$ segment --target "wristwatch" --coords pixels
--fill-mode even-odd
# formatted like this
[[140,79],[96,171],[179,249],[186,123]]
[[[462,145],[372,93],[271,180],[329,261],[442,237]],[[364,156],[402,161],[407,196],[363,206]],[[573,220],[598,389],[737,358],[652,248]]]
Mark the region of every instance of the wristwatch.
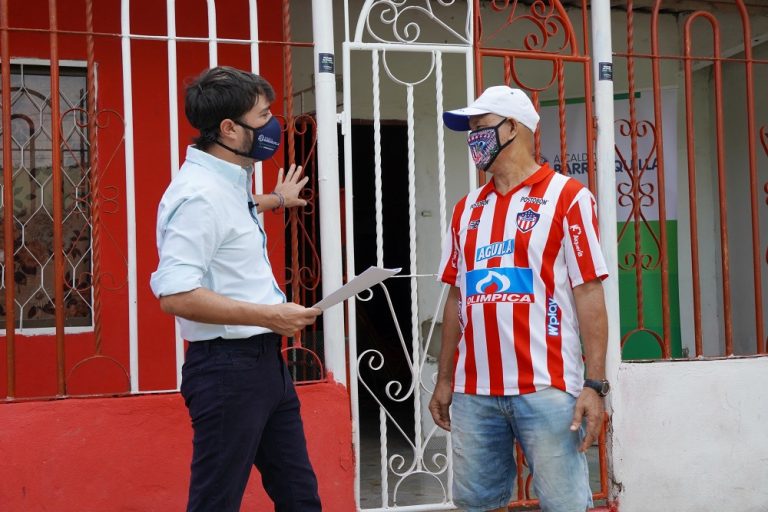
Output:
[[599,380],[585,379],[584,383],[584,387],[590,388],[597,392],[599,396],[604,397],[609,393],[610,389],[610,385],[608,381],[604,379],[603,380]]

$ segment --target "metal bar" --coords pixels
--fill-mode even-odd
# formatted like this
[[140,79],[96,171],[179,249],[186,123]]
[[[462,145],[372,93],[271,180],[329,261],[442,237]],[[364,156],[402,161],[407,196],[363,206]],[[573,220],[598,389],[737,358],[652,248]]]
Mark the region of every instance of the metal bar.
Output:
[[[413,399],[414,413],[414,448],[416,453],[423,454],[422,446],[421,403],[420,383],[421,374],[420,370],[421,366],[420,332],[418,298],[418,280],[414,275],[418,273],[416,199],[416,169],[414,86],[410,84],[406,88],[407,143],[408,165],[408,199],[409,233],[409,268],[411,276],[410,281],[411,329],[412,342],[411,346],[412,356]],[[421,458],[415,456],[416,470],[422,470]]]
[[[693,114],[694,107],[693,102],[693,88],[692,63],[688,59],[684,65],[684,80],[686,111],[686,125],[689,201],[691,260],[693,299],[694,327],[694,339],[695,355],[698,357],[703,355],[701,302],[701,292],[698,247],[698,227],[695,152],[695,147],[693,142],[695,138],[695,128]],[[689,52],[691,42],[687,31],[684,38],[684,52]]]
[[[644,316],[644,295],[642,281],[642,246],[640,228],[642,222],[641,211],[640,185],[641,175],[638,158],[637,123],[635,88],[635,60],[630,55],[627,59],[628,76],[630,128],[629,126],[631,150],[631,161],[630,165],[632,185],[632,196],[633,206],[632,211],[634,238],[634,260],[633,264],[635,273],[637,329],[645,329]],[[627,49],[631,55],[634,51],[634,17],[633,0],[627,0]]]
[[[475,97],[472,85],[475,84],[476,88],[478,83],[482,83],[481,76],[477,76],[477,82],[475,82],[475,75],[473,72],[476,68],[477,59],[475,59],[476,53],[472,52],[472,48],[465,52],[465,65],[466,87],[466,104],[469,105]],[[478,184],[478,177],[471,154],[468,147],[466,152],[468,169],[468,190],[474,190]],[[445,50],[441,48],[441,52],[445,53]],[[442,119],[437,120],[442,123]]]
[[[537,160],[541,157],[541,131],[539,126],[534,135],[534,150]],[[537,112],[540,112],[541,105],[540,104],[539,91],[532,91],[531,99]]]
[[[727,217],[724,138],[723,123],[722,84],[722,64],[717,60],[714,64],[716,144],[719,201],[719,213],[721,252],[721,262],[723,286],[723,298],[725,333],[725,355],[733,355],[733,333],[731,303],[730,270]],[[685,48],[686,55],[690,52],[691,42],[691,27],[694,21],[699,18],[704,18],[710,23],[713,32],[714,54],[719,56],[720,48],[720,36],[718,19],[710,13],[699,11],[687,18],[684,26]],[[694,143],[692,133],[687,133],[689,146]]]
[[385,409],[380,404],[379,409],[379,418],[380,436],[379,440],[380,444],[380,461],[381,495],[381,503],[384,508],[389,508],[388,496],[389,492],[388,467],[388,450],[387,427],[387,418]]
[[[593,145],[595,140],[594,125],[592,82],[592,78],[590,66],[590,61],[584,63],[583,69],[585,93],[586,137],[587,147],[594,147]],[[593,151],[587,151],[588,175],[588,185],[591,192],[597,196],[597,186],[595,172],[595,157]],[[583,35],[584,55],[590,56],[589,35],[587,20],[587,0],[582,0],[582,25]]]
[[[285,109],[284,114],[286,123],[288,163],[292,165],[296,163],[295,146],[295,130],[293,109],[293,73],[292,50],[291,46],[284,46],[283,51],[284,77],[284,93]],[[291,277],[290,284],[292,301],[298,302],[300,286],[300,276],[298,246],[298,233],[299,227],[296,209],[291,209],[288,213],[290,232]],[[290,0],[281,0],[282,12],[282,29],[283,39],[289,42],[292,38]],[[297,331],[293,337],[293,346],[296,347],[301,345],[303,331]]]
[[[91,279],[95,349],[95,354],[101,354],[102,343],[101,286],[100,282],[101,274],[101,242],[102,238],[100,185],[101,175],[100,170],[97,123],[95,52],[93,36],[89,35],[86,39],[87,69],[87,114],[88,140],[89,148],[88,153],[90,162],[89,171],[91,205],[92,241],[92,279]],[[93,0],[86,0],[86,27],[88,32],[93,32]]]
[[[177,36],[172,39],[181,42],[188,42],[209,44],[213,43],[247,45],[252,45],[254,40],[246,39],[199,37]],[[129,33],[123,34],[104,32],[94,32],[90,35],[101,37],[122,38],[126,37],[130,39],[141,40],[167,41],[170,37],[157,35],[141,34],[133,34]],[[55,30],[28,28],[8,27],[9,32],[25,32],[64,35],[84,36],[89,34],[85,31],[67,30]],[[314,47],[314,42],[291,42],[281,41],[263,40],[257,42],[261,45],[292,46],[295,47]]]
[[[666,230],[666,220],[664,166],[663,121],[661,99],[656,92],[661,90],[660,66],[658,58],[652,58],[652,75],[654,95],[654,120],[656,126],[657,160],[658,167],[657,176],[659,207],[660,246],[661,272],[663,341],[662,346],[662,358],[666,359],[670,357],[671,351],[671,338],[669,296],[668,244]],[[651,38],[652,54],[657,55],[659,43],[658,26],[658,13],[661,0],[656,0],[651,21]]]
[[[251,42],[250,47],[251,71],[255,74],[259,74],[260,68],[259,46],[258,17],[258,6],[256,0],[249,0],[249,26]],[[264,194],[263,177],[263,163],[259,161],[254,164],[254,188],[253,193],[260,195]],[[264,212],[257,213],[260,224],[264,226]]]
[[566,121],[565,88],[564,67],[562,61],[556,61],[557,73],[558,115],[559,132],[560,148],[560,158],[561,158],[563,174],[567,175],[567,142]]
[[440,219],[440,226],[441,248],[443,245],[445,236],[447,232],[446,204],[445,161],[445,148],[443,114],[444,105],[443,94],[443,81],[442,54],[435,50],[435,74],[436,96],[436,106],[437,154],[438,192]]
[[[170,157],[171,169],[171,180],[175,177],[179,170],[180,165],[179,148],[178,91],[177,50],[175,37],[176,33],[176,19],[175,0],[166,0],[167,33],[169,37],[167,46],[168,64],[168,82],[169,116]],[[185,359],[184,348],[184,341],[181,335],[178,322],[174,321],[175,362],[176,368],[176,379],[177,389],[181,386],[183,364]]]
[[137,297],[137,263],[136,240],[136,207],[133,119],[132,84],[131,40],[127,35],[130,31],[130,0],[121,0],[121,26],[124,36],[121,43],[123,82],[123,93],[125,132],[124,136],[126,195],[127,251],[128,273],[128,307],[129,339],[129,358],[131,385],[131,393],[139,392],[138,330]]
[[383,197],[381,145],[380,80],[379,51],[373,51],[371,55],[372,59],[372,85],[373,119],[374,157],[375,219],[376,241],[376,256],[377,266],[384,267],[383,234]]
[[[718,58],[703,56],[687,56],[646,53],[635,53],[633,56],[637,58],[648,58],[646,59],[656,58],[660,60],[676,60],[683,61],[687,60],[694,61],[701,61],[714,63],[715,61],[733,63],[746,63],[750,62],[754,64],[768,64],[768,60],[762,59],[753,59],[748,61],[747,59],[723,57]],[[616,52],[613,56],[620,57],[627,57],[629,53],[623,52]]]
[[590,63],[589,56],[554,54],[504,49],[500,48],[492,48],[482,47],[478,52],[483,56],[490,56],[501,57],[508,56],[512,57],[539,61],[544,60],[573,62]]
[[[53,241],[54,263],[54,296],[56,339],[57,369],[57,396],[66,396],[65,355],[65,336],[64,285],[63,229],[63,204],[62,189],[63,185],[61,159],[61,136],[60,125],[61,121],[59,79],[58,48],[58,37],[55,33],[51,32],[49,39],[51,62],[50,71],[51,139],[52,149],[51,156],[53,192]],[[52,31],[57,29],[57,9],[56,0],[48,0],[49,25]]]
[[748,127],[748,140],[750,191],[752,250],[755,300],[756,342],[756,353],[766,353],[766,344],[763,320],[762,280],[760,253],[761,249],[758,204],[758,187],[755,134],[755,114],[754,97],[752,47],[757,40],[751,36],[751,20],[745,6],[741,3],[737,2],[741,17],[743,32],[745,58],[746,64],[745,75]]
[[405,52],[428,53],[438,47],[442,53],[468,54],[474,50],[468,46],[444,45],[432,45],[414,44],[392,43],[346,43],[350,50],[362,50],[366,51],[381,50],[386,50],[392,52]]
[[209,42],[208,41],[209,49],[209,66],[212,68],[217,66],[218,57],[217,50],[217,38],[216,15],[216,11],[215,0],[206,0],[207,6],[207,17],[209,37],[208,36]]
[[[344,175],[345,213],[345,235],[347,243],[346,254],[346,270],[347,282],[355,276],[355,261],[354,244],[350,243],[354,238],[353,191],[351,112],[352,105],[351,94],[351,68],[349,64],[351,56],[350,44],[346,42],[342,44],[343,52],[343,94],[342,135],[344,139]],[[359,403],[356,300],[353,296],[347,302],[347,323],[350,383],[350,397],[352,421],[352,437],[356,461],[355,465],[354,490],[355,503],[360,504],[360,439],[359,422],[360,416]]]
[[2,121],[3,131],[2,136],[3,158],[3,220],[4,240],[3,249],[6,256],[4,260],[5,270],[4,276],[6,317],[5,321],[6,337],[6,398],[11,399],[15,398],[16,378],[15,355],[15,319],[14,242],[13,233],[14,229],[13,166],[13,155],[11,122],[11,76],[9,38],[9,13],[8,0],[0,0],[0,59],[2,87]]

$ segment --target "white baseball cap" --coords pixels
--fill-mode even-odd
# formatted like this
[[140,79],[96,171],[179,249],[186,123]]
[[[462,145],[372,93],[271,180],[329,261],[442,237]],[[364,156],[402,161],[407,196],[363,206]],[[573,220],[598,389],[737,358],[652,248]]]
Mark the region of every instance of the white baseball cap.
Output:
[[443,113],[443,121],[448,128],[455,131],[469,131],[469,117],[491,113],[507,118],[513,118],[534,132],[541,118],[526,93],[519,89],[514,89],[507,86],[493,86],[488,88],[471,104],[465,108],[449,111]]

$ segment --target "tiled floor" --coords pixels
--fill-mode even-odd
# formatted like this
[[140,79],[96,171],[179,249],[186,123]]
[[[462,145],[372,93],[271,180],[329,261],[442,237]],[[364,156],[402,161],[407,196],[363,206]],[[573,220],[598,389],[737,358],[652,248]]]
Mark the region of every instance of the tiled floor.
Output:
[[[412,460],[412,449],[400,432],[390,432],[387,438],[387,458],[392,461],[391,468],[387,473],[387,503],[388,507],[427,504],[437,505],[431,510],[461,510],[438,504],[446,502],[444,489],[446,485],[446,472],[433,476],[426,471],[403,478],[394,472],[401,469],[405,471],[410,467]],[[382,498],[382,479],[380,441],[377,429],[361,428],[361,447],[360,456],[361,470],[360,503],[362,510],[383,507]],[[597,448],[593,446],[588,453],[588,458],[591,484],[593,491],[599,490],[599,470]],[[445,437],[431,442],[423,460],[430,462],[434,456],[445,452]],[[435,471],[436,466],[428,465],[425,469]],[[403,464],[398,468],[398,462]]]

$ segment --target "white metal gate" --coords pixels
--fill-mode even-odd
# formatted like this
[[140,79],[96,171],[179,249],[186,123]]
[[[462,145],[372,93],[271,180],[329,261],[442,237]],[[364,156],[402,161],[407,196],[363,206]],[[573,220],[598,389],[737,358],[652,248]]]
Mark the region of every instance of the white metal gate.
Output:
[[[349,343],[350,385],[356,465],[356,500],[359,510],[454,510],[451,491],[452,468],[449,437],[433,424],[426,407],[433,388],[436,369],[434,358],[445,290],[435,279],[447,218],[446,208],[477,184],[465,144],[456,144],[461,136],[444,133],[442,119],[443,108],[457,108],[474,98],[474,73],[472,47],[472,2],[448,0],[414,2],[385,0],[345,1],[345,38],[343,48],[344,109],[343,114],[347,266],[348,280],[370,265],[393,266],[392,248],[400,249],[403,271],[379,287],[349,303]],[[373,219],[356,216],[355,195],[362,191],[353,187],[355,180],[371,183]],[[407,191],[404,178],[399,187],[385,187],[386,181],[399,170],[385,164],[391,153],[402,153],[407,169]],[[405,145],[388,144],[383,130],[394,123],[404,132]],[[375,226],[375,241],[372,235],[365,250],[355,228],[364,223]],[[407,209],[407,227],[392,224],[391,218],[400,208]],[[387,312],[374,323],[364,321],[364,308]],[[355,164],[355,156],[364,151],[372,152],[372,165]],[[356,125],[364,125],[370,130],[353,138]],[[388,340],[381,333],[387,330],[396,334]],[[398,289],[404,299],[393,298]],[[366,327],[371,334],[359,335]],[[385,237],[398,242],[385,243]]]

